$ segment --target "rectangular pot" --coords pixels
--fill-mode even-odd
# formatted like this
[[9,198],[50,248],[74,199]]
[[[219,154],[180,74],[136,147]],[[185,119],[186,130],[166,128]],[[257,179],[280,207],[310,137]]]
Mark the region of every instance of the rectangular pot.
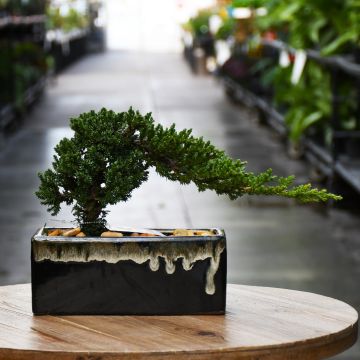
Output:
[[32,284],[32,305],[34,315],[50,314],[57,315],[159,315],[194,314],[221,314],[225,312],[226,296],[226,277],[227,267],[226,238],[223,230],[212,229],[214,236],[131,237],[127,236],[110,238],[46,236],[51,228],[42,228],[33,236],[31,246]]

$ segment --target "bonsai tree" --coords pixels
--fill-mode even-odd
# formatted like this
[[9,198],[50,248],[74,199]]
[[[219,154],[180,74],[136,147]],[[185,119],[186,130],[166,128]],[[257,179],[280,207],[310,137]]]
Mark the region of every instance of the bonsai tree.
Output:
[[192,136],[192,130],[187,128],[177,133],[174,123],[169,129],[155,123],[150,113],[144,116],[131,108],[126,112],[117,113],[104,109],[98,112],[90,111],[70,120],[71,129],[75,132],[73,138],[63,138],[55,148],[53,168],[39,174],[41,182],[39,189],[36,193],[42,204],[47,206],[53,216],[59,212],[62,203],[73,206],[72,211],[82,230],[88,235],[96,236],[106,229],[106,206],[130,199],[133,190],[147,180],[149,167],[155,167],[158,174],[172,181],[178,181],[182,184],[194,183],[201,192],[209,188],[219,194],[228,195],[230,199],[236,199],[246,194],[253,195],[277,195],[296,199],[302,202],[317,202],[332,199],[337,200],[342,197],[314,188],[309,184],[293,186],[294,176],[280,177],[273,175],[271,168],[260,174],[248,173],[245,168],[246,162],[233,159],[204,139]]

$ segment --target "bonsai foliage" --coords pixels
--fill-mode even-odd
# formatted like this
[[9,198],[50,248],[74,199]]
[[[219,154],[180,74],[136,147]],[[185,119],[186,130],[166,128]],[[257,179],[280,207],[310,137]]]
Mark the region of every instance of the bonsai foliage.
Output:
[[73,213],[83,230],[90,235],[96,235],[105,229],[106,206],[130,199],[133,190],[147,180],[149,167],[154,167],[160,175],[174,181],[178,181],[182,184],[194,183],[201,192],[209,188],[219,194],[226,194],[233,200],[245,194],[254,195],[278,195],[297,199],[303,202],[337,200],[341,198],[324,190],[313,189],[310,184],[293,186],[294,176],[278,177],[273,174],[271,168],[258,175],[245,170],[246,162],[233,159],[204,139],[192,136],[190,128],[177,132],[174,125],[168,128],[154,122],[150,113],[144,116],[130,108],[127,112],[117,113],[104,109],[97,113],[92,111],[70,120],[71,127],[74,132],[74,137],[62,139],[55,149],[53,168],[39,174],[41,183],[36,195],[54,216],[58,213],[62,203],[73,205]]

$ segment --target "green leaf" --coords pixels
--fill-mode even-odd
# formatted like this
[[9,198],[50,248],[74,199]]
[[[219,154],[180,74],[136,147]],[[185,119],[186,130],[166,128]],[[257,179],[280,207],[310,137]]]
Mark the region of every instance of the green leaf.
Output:
[[333,54],[343,45],[350,41],[355,40],[358,35],[358,34],[352,31],[348,32],[346,32],[337,38],[332,42],[326,46],[321,50],[321,53],[326,56]]

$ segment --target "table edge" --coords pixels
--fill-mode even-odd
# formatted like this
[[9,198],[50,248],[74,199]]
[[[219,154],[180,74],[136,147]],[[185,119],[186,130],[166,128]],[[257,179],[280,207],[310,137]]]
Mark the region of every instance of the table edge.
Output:
[[[170,351],[136,352],[119,353],[118,351],[111,352],[83,351],[76,351],[68,352],[61,350],[51,350],[0,348],[0,360],[5,360],[20,359],[29,360],[34,358],[35,355],[38,360],[52,359],[54,355],[58,359],[64,360],[73,359],[89,359],[101,357],[101,360],[123,359],[127,359],[131,360],[149,358],[154,359],[189,359],[189,355],[193,359],[205,360],[210,356],[214,354],[221,355],[223,360],[239,358],[252,360],[255,355],[259,359],[266,359],[276,353],[281,354],[286,351],[286,357],[281,359],[291,359],[302,350],[302,354],[312,354],[313,351],[320,350],[327,355],[315,358],[320,359],[338,354],[349,348],[356,343],[358,335],[358,330],[359,314],[352,306],[340,300],[319,294],[298,290],[271,287],[248,285],[234,284],[228,283],[227,286],[242,288],[276,289],[294,292],[314,294],[315,295],[338,301],[352,309],[356,318],[355,322],[344,329],[338,332],[309,339],[305,341],[297,341],[292,343],[260,346],[241,348],[243,347],[235,347],[223,349],[195,350],[188,351],[178,350]],[[25,286],[31,286],[30,282],[22,284],[0,286],[0,289],[5,288]]]

